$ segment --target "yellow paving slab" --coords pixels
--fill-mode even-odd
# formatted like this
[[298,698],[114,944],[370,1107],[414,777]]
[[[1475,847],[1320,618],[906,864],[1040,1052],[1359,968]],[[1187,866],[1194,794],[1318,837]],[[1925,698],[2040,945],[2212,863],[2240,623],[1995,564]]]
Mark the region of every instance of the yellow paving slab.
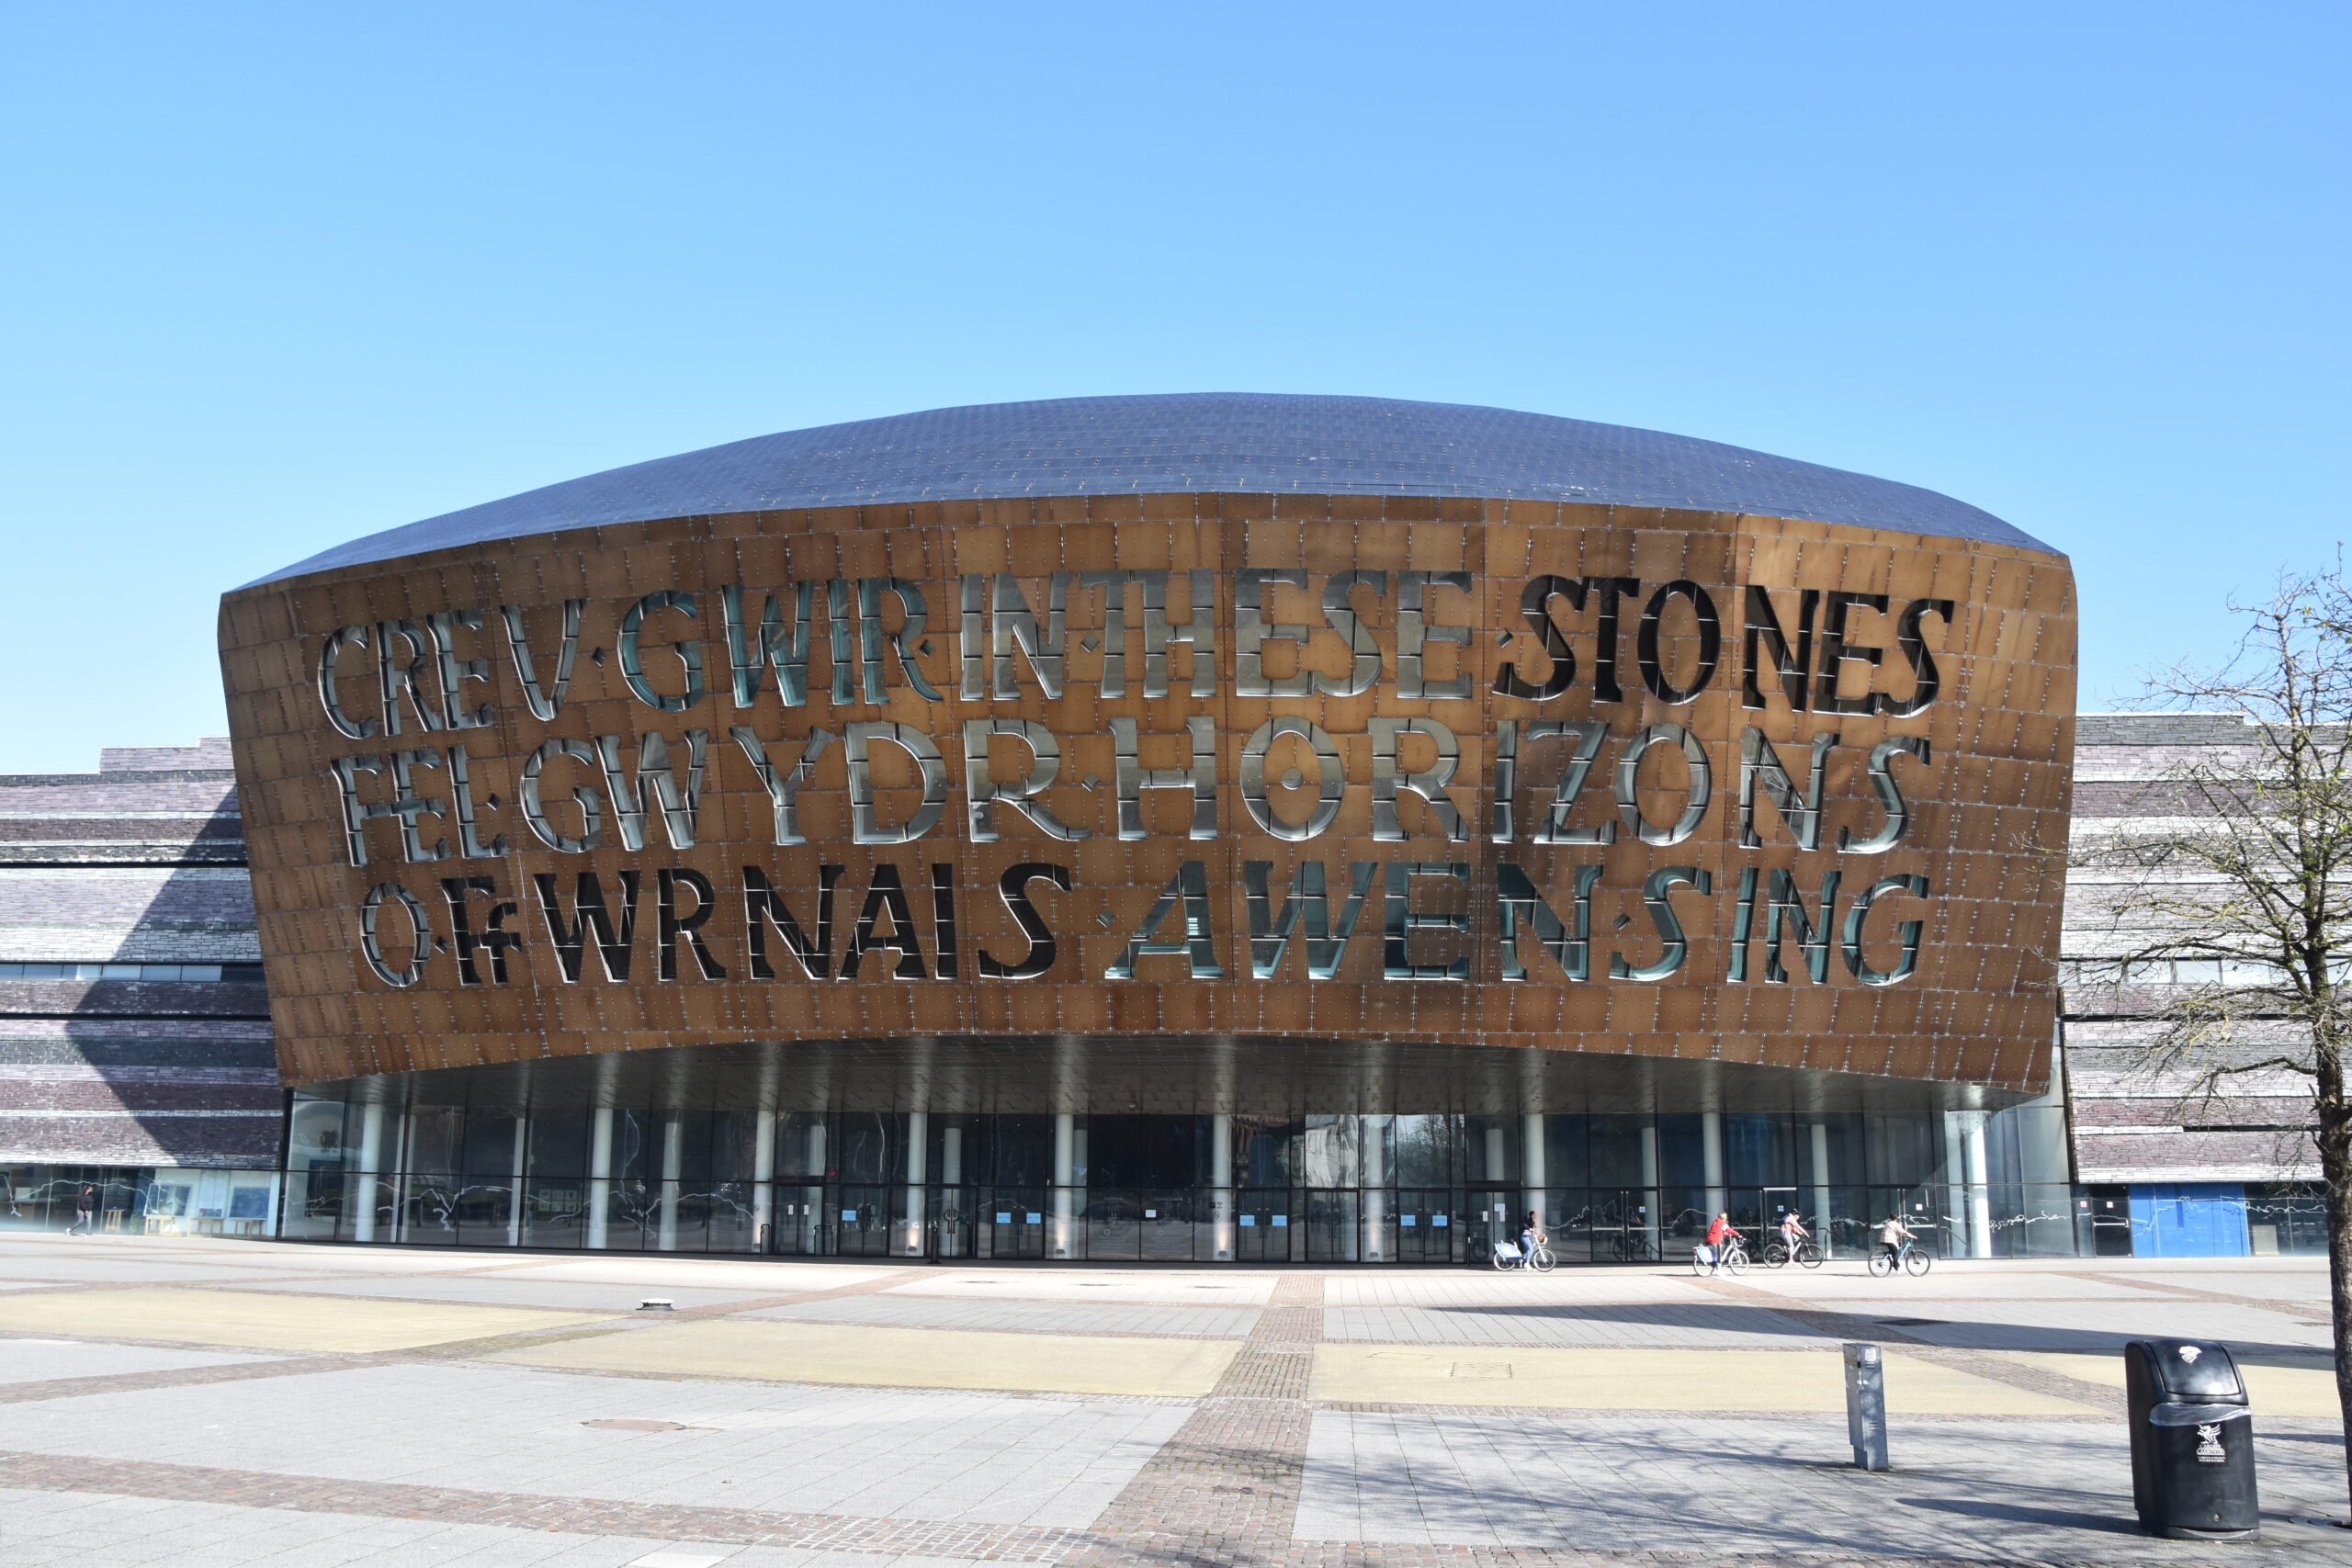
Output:
[[1197,1397],[1210,1391],[1238,1351],[1239,1342],[934,1330],[764,1320],[714,1319],[577,1339],[506,1353],[493,1359],[527,1365],[834,1384]]
[[369,1352],[401,1349],[598,1321],[611,1314],[430,1303],[382,1302],[258,1292],[157,1288],[0,1296],[0,1329],[106,1338],[134,1338],[295,1351]]
[[[1726,1411],[1840,1413],[1845,1409],[1842,1360],[1832,1351],[1773,1350],[1691,1351],[1657,1348],[1573,1348],[1469,1346],[1423,1348],[1325,1343],[1316,1348],[1309,1397],[1324,1401],[1641,1411]],[[2092,1413],[2080,1404],[1912,1358],[1891,1354],[1885,1358],[1889,1412],[1917,1415],[2077,1415]]]
[[[2316,1357],[2307,1365],[2296,1367],[2238,1361],[2256,1415],[2332,1417],[2341,1415],[2332,1367]],[[2034,1352],[1993,1352],[2003,1359],[2117,1390],[2126,1386],[2122,1356]]]

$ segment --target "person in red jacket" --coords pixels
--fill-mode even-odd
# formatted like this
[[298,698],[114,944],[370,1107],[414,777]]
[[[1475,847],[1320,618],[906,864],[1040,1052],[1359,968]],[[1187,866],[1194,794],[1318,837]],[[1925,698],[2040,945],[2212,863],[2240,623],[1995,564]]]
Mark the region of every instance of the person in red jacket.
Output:
[[1711,1272],[1720,1268],[1724,1255],[1724,1246],[1727,1238],[1741,1235],[1741,1232],[1729,1222],[1727,1213],[1719,1213],[1711,1224],[1706,1235]]

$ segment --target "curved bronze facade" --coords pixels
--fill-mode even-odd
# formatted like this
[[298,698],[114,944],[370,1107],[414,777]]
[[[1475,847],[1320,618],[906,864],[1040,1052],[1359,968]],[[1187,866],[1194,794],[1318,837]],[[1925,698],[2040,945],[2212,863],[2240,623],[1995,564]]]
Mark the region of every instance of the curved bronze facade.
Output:
[[2032,1091],[2047,1080],[2074,708],[2075,597],[2064,558],[2020,547],[1766,516],[1496,500],[1178,493],[739,513],[535,535],[278,579],[226,596],[220,641],[281,1066],[289,1083],[707,1044],[958,1040],[1023,1050],[1145,1037],[1216,1046],[1247,1080],[1250,1043],[1475,1046],[1766,1065]]

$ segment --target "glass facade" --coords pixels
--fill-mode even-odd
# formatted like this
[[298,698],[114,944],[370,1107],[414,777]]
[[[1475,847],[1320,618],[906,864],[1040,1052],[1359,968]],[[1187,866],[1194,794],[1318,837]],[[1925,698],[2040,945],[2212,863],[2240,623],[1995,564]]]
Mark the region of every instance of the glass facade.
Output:
[[298,1239],[511,1247],[881,1258],[1188,1262],[1479,1263],[1533,1211],[1565,1262],[1644,1262],[1685,1257],[1719,1211],[1753,1235],[1794,1210],[1837,1257],[1860,1257],[1876,1223],[1896,1213],[1947,1257],[2074,1256],[2079,1229],[2058,1143],[2058,1181],[2039,1180],[2064,1112],[2034,1104],[2002,1112],[1720,1112],[1480,1114],[970,1114],[613,1107],[518,1113],[445,1105],[382,1106],[297,1098],[289,1122],[281,1234]]
[[78,1227],[83,1190],[89,1189],[90,1235],[174,1235],[264,1237],[277,1234],[281,1176],[276,1169],[225,1169],[158,1167],[0,1164],[0,1185],[5,1185],[5,1203],[0,1205],[0,1230],[62,1231]]

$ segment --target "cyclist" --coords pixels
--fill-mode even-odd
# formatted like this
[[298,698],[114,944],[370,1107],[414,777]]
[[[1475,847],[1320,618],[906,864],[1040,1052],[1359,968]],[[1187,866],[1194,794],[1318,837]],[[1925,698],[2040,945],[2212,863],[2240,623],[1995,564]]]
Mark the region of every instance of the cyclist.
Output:
[[1879,1240],[1891,1268],[1899,1266],[1904,1253],[1908,1250],[1909,1244],[1916,1239],[1916,1234],[1905,1225],[1898,1215],[1890,1213],[1879,1228]]
[[1794,1210],[1783,1212],[1780,1224],[1780,1238],[1784,1247],[1788,1260],[1792,1263],[1800,1260],[1802,1244],[1810,1238],[1810,1234]]
[[1526,1213],[1520,1237],[1522,1268],[1532,1268],[1535,1258],[1536,1248],[1548,1243],[1548,1236],[1541,1227],[1538,1214],[1532,1210]]
[[1724,1255],[1724,1248],[1728,1239],[1740,1236],[1742,1233],[1729,1222],[1727,1213],[1719,1213],[1710,1225],[1706,1237],[1711,1272],[1720,1269]]

